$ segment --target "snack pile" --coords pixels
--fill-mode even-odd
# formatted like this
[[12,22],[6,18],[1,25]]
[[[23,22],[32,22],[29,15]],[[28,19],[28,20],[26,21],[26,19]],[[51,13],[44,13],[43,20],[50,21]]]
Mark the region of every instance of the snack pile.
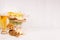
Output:
[[[24,18],[24,14],[20,12],[21,13],[13,12],[8,12],[7,14],[9,15],[6,16],[0,15],[0,28],[2,29],[1,33],[4,34],[9,33],[9,35],[18,37],[24,33],[21,33],[21,24],[26,21],[26,18]],[[8,22],[7,24],[7,20],[8,18]],[[8,31],[7,32],[7,30],[8,30]]]

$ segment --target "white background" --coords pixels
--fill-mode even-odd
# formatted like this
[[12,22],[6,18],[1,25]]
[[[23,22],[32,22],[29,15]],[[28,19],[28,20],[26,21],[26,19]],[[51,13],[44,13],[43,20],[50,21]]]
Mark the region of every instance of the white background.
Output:
[[23,37],[16,38],[8,35],[2,35],[0,34],[1,35],[0,39],[3,40],[60,40],[60,0],[0,0],[0,13],[5,13],[9,11],[20,12],[21,10],[24,14],[28,15],[27,18],[27,22],[23,24],[23,29],[24,33],[25,33]]

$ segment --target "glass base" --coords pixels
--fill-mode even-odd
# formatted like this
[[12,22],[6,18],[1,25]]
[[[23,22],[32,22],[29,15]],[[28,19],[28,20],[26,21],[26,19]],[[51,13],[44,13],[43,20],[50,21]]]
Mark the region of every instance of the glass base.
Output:
[[6,31],[2,31],[1,34],[7,34],[7,32]]

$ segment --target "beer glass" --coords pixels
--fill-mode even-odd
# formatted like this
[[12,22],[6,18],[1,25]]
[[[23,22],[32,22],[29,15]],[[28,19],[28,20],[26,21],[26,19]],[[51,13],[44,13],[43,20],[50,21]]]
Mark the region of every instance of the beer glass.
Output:
[[1,34],[2,33],[6,33],[7,25],[7,18],[9,18],[5,15],[0,15],[0,27],[2,30]]

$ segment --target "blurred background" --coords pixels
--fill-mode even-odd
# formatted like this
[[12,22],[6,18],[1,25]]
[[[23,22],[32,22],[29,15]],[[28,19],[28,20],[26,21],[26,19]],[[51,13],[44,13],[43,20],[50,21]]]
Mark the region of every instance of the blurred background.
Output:
[[[25,33],[23,37],[15,38],[16,37],[11,37],[7,35],[5,35],[5,36],[0,34],[1,35],[0,39],[5,40],[60,40],[60,0],[0,0],[0,13],[5,14],[7,13],[5,12],[11,11],[16,12],[20,12],[20,11],[24,13],[25,14],[26,14],[27,19],[26,23],[23,23],[22,28],[23,32]],[[7,36],[8,36],[8,37],[7,38]]]

